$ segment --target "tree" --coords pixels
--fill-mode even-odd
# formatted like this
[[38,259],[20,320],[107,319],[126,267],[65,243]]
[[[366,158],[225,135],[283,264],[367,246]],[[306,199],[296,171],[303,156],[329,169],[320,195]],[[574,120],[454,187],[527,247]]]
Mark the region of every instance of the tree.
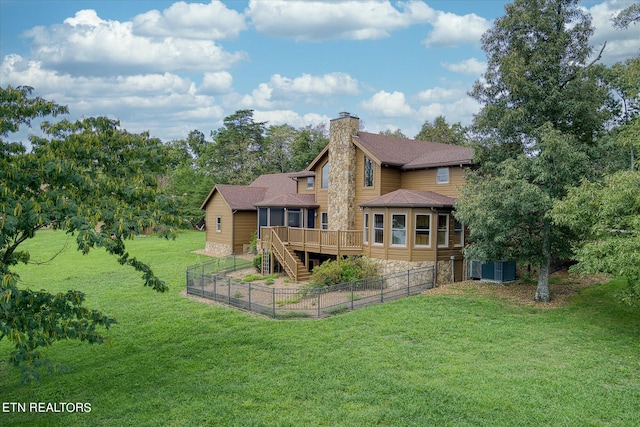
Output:
[[380,135],[390,136],[395,137],[402,138],[406,138],[406,137],[399,128],[395,130],[387,129],[386,129],[379,132]]
[[216,182],[227,184],[248,184],[262,173],[264,165],[262,161],[265,154],[265,122],[254,122],[253,117],[253,110],[239,110],[224,119],[224,126],[216,131],[212,132],[213,142],[210,152],[207,156],[207,160],[214,174]]
[[118,128],[118,122],[103,117],[89,118],[74,122],[42,123],[43,137],[31,137],[31,152],[21,143],[7,143],[5,137],[34,118],[65,113],[67,108],[31,95],[33,88],[8,86],[0,91],[0,127],[0,265],[0,340],[7,339],[15,345],[9,357],[12,363],[29,367],[26,380],[38,374],[34,367],[43,360],[42,348],[60,340],[73,339],[99,344],[106,340],[101,328],[108,329],[116,320],[101,312],[84,307],[84,293],[74,290],[54,295],[44,290],[37,291],[21,288],[18,274],[12,269],[16,264],[29,262],[29,253],[20,246],[43,228],[63,230],[75,236],[78,249],[86,254],[95,248],[103,248],[123,265],[128,265],[141,272],[144,284],[158,291],[164,291],[168,288],[147,265],[133,257],[126,250],[124,241],[151,228],[165,237],[171,237],[180,220],[175,214],[175,202],[158,191],[157,178],[165,169],[164,145],[147,134],[131,134]]
[[451,125],[448,124],[443,116],[438,116],[432,121],[434,122],[425,121],[420,131],[416,136],[415,139],[426,141],[457,145],[467,145],[466,130],[459,122]]
[[626,290],[620,295],[623,301],[631,305],[640,306],[640,171],[621,171],[606,177],[604,181],[593,183],[585,180],[579,187],[569,190],[567,197],[563,200],[555,202],[551,214],[555,223],[573,229],[575,233],[581,236],[574,246],[576,265],[571,268],[575,271],[588,274],[605,273],[626,279],[628,285]]
[[635,3],[620,12],[617,16],[612,19],[614,27],[619,29],[623,29],[627,28],[632,24],[637,24],[640,20],[640,4]]
[[266,131],[266,148],[263,159],[264,165],[263,172],[276,173],[289,172],[292,170],[291,161],[291,146],[295,138],[297,133],[296,129],[289,125],[285,124],[281,125],[273,125],[268,127]]
[[292,169],[298,171],[305,169],[326,146],[329,141],[328,131],[325,124],[320,124],[316,126],[308,126],[300,130],[291,145]]
[[604,107],[609,99],[606,86],[602,82],[602,68],[588,61],[592,51],[587,41],[593,31],[589,16],[579,9],[577,0],[517,0],[505,7],[506,12],[482,38],[483,48],[488,56],[488,67],[483,80],[476,82],[471,93],[483,106],[474,123],[474,133],[479,142],[476,148],[476,156],[481,166],[471,177],[457,205],[457,217],[469,227],[471,244],[467,253],[482,260],[508,258],[539,265],[538,287],[534,298],[538,301],[550,301],[549,283],[550,265],[553,257],[565,254],[566,244],[573,237],[567,229],[554,226],[549,215],[553,202],[564,197],[568,188],[577,184],[581,178],[593,172],[590,154],[596,150],[597,137],[611,113]]

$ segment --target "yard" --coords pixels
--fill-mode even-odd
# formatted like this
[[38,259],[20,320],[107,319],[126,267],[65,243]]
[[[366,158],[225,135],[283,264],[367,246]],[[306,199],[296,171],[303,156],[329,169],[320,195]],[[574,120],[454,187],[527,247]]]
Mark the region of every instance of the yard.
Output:
[[120,322],[109,331],[111,345],[93,346],[71,342],[58,343],[46,351],[49,359],[67,366],[33,385],[20,385],[20,371],[5,363],[10,344],[0,340],[0,398],[3,410],[10,402],[43,403],[68,402],[90,403],[90,413],[0,411],[0,425],[94,426],[155,425],[293,426],[448,425],[490,426],[589,425],[640,425],[640,313],[617,304],[611,294],[620,284],[615,281],[602,285],[578,282],[571,277],[557,277],[554,287],[562,304],[540,306],[527,304],[527,286],[472,284],[447,286],[412,297],[319,320],[272,320],[229,308],[203,303],[183,296],[185,266],[202,261],[205,257],[192,252],[205,244],[202,233],[183,232],[175,242],[150,237],[138,238],[129,243],[130,253],[147,262],[170,286],[170,292],[160,295],[143,286],[139,275],[98,251],[82,257],[63,233],[44,231],[30,245],[33,261],[44,261],[68,245],[51,264],[20,267],[23,284],[60,292],[74,287],[87,293],[87,305],[115,316]]

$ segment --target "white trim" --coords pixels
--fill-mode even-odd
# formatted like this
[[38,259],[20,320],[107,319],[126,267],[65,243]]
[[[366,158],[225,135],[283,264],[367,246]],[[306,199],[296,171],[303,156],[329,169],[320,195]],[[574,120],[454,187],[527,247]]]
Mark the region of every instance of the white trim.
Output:
[[441,168],[438,168],[436,174],[436,184],[448,184],[450,179],[450,172],[449,167],[445,167]]
[[[382,246],[384,245],[385,235],[385,214],[381,212],[377,213],[375,212],[373,213],[372,234],[372,245],[378,246]],[[382,228],[377,228],[376,225],[376,216],[378,215],[382,216]],[[378,230],[382,230],[382,242],[376,242],[376,231]]]
[[[437,217],[438,219],[436,223],[436,241],[438,248],[445,248],[449,247],[449,214],[441,214],[439,213]],[[441,245],[437,243],[440,231],[439,222],[439,218],[441,217],[445,217],[446,219],[445,240],[445,244]]]
[[[465,235],[464,228],[465,230],[464,224],[458,221],[454,218],[454,247],[462,247],[464,246],[465,238],[464,233]],[[456,223],[460,224],[460,237],[461,243],[456,245],[455,241],[456,231]]]
[[[431,228],[433,218],[431,213],[424,212],[422,213],[415,213],[414,216],[413,236],[414,248],[431,248],[432,230],[432,226]],[[428,236],[427,245],[417,244],[416,234],[418,230],[417,229],[417,216],[428,216]]]
[[363,212],[363,241],[364,245],[369,243],[370,223],[369,225],[370,219],[370,213],[368,212]]
[[220,216],[216,216],[216,224],[215,222],[216,233],[221,233],[221,227],[222,217]]
[[[407,247],[407,235],[408,223],[407,221],[408,217],[407,213],[395,212],[397,213],[391,213],[391,224],[390,222],[391,239],[390,246],[395,247]],[[393,222],[394,216],[404,216],[404,229],[395,229],[393,228],[394,223]],[[400,231],[404,230],[404,243],[402,244],[397,243],[393,243],[394,237],[394,230]]]

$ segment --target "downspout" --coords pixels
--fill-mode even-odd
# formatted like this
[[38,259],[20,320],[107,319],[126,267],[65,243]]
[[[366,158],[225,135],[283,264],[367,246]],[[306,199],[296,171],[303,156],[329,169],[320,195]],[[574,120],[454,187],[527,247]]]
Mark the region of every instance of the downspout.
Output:
[[232,210],[231,225],[231,240],[232,254],[235,254],[235,229],[234,225],[235,215],[238,211],[239,210],[234,210],[233,212]]
[[435,222],[436,226],[435,229],[436,233],[434,233],[435,237],[434,252],[434,286],[438,286],[437,280],[438,276],[438,244],[437,237],[438,229],[437,231],[438,217],[438,210],[432,207],[431,206],[431,211],[435,213]]

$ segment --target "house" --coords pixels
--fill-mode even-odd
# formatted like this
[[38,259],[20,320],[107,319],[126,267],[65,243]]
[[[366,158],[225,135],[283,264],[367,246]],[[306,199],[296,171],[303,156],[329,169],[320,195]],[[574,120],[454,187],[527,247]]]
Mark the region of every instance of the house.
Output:
[[331,121],[329,143],[304,171],[286,174],[263,175],[248,186],[216,185],[202,205],[206,211],[207,231],[206,251],[216,255],[238,253],[248,243],[252,234],[257,231],[265,269],[271,268],[276,259],[295,280],[305,280],[311,268],[326,259],[344,255],[365,255],[377,261],[385,273],[429,265],[436,266],[438,283],[461,280],[463,275],[463,248],[465,244],[465,228],[452,215],[459,187],[464,183],[465,170],[473,165],[473,150],[469,148],[393,137],[359,131],[359,118],[342,112],[340,117]]

